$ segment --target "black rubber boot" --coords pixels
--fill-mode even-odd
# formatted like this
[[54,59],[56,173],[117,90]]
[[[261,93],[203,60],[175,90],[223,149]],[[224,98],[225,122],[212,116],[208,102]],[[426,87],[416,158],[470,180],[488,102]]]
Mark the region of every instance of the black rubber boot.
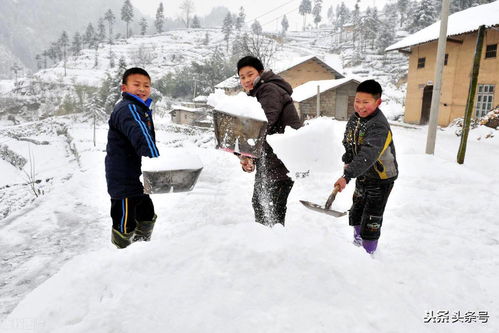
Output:
[[135,236],[133,237],[133,241],[150,241],[157,215],[154,215],[153,219],[150,221],[136,221]]
[[133,241],[132,239],[134,236],[134,232],[126,233],[122,233],[117,230],[113,228],[112,229],[112,235],[111,240],[113,244],[117,246],[117,248],[121,249],[125,248],[130,245]]

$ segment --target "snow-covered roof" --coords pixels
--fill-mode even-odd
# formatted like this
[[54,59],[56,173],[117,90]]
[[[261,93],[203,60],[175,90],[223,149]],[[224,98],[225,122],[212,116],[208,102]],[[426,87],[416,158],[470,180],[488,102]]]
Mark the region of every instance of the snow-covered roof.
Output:
[[[469,8],[453,14],[448,17],[448,21],[447,36],[453,36],[478,30],[479,26],[484,25],[487,27],[495,26],[499,26],[499,0],[491,3]],[[401,40],[385,49],[385,51],[391,51],[401,49],[439,39],[440,27],[440,20],[435,23]]]
[[218,89],[231,88],[235,88],[239,86],[241,84],[237,75],[235,75],[219,83],[214,87]]
[[317,86],[321,87],[320,88],[320,94],[331,89],[339,87],[350,82],[361,83],[355,79],[349,78],[341,78],[343,79],[329,80],[324,80],[310,81],[306,83],[295,88],[292,95],[293,100],[297,102],[301,102],[312,97],[317,95]]
[[202,95],[200,95],[198,96],[192,100],[195,102],[207,102],[208,96]]
[[197,108],[193,108],[182,105],[180,105],[176,104],[178,105],[173,105],[171,110],[170,112],[175,111],[179,111],[196,112],[202,112],[205,110],[203,109]]
[[283,61],[275,64],[272,68],[274,73],[279,74],[283,72],[291,69],[308,61],[312,60],[318,63],[330,72],[334,74],[338,78],[344,78],[344,76],[330,65],[320,59],[316,56],[312,55],[304,56],[305,57],[294,58],[289,61]]

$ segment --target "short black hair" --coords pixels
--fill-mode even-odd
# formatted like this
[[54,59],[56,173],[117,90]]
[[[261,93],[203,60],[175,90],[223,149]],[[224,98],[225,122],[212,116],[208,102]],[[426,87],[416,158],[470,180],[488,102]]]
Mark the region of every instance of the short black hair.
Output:
[[151,79],[148,73],[144,69],[137,67],[134,67],[127,69],[123,75],[122,80],[122,84],[127,84],[127,80],[130,75],[136,74],[140,74],[146,76],[151,82]]
[[376,99],[377,99],[381,98],[382,92],[382,88],[380,84],[376,81],[372,79],[361,82],[357,87],[356,92],[362,92],[371,94]]
[[239,74],[240,69],[244,67],[249,66],[254,68],[259,72],[263,71],[264,67],[261,61],[257,58],[253,56],[245,56],[238,61],[237,66],[237,73]]

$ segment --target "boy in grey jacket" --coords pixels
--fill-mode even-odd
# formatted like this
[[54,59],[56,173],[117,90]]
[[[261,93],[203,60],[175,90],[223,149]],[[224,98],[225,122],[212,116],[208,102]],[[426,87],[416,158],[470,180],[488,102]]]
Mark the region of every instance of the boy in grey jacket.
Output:
[[355,112],[348,121],[345,132],[343,142],[346,151],[342,158],[344,164],[344,174],[334,184],[341,192],[352,178],[356,178],[355,191],[353,197],[353,204],[349,212],[349,224],[354,227],[354,245],[363,246],[366,251],[371,254],[375,252],[383,219],[383,215],[388,198],[398,175],[398,168],[392,134],[389,123],[379,108],[381,101],[382,88],[377,81],[369,80],[363,82],[358,86],[354,104]]

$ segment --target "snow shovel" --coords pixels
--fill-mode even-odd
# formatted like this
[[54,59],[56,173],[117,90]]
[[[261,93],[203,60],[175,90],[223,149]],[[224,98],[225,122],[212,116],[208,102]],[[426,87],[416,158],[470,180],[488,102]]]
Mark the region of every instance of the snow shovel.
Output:
[[346,212],[341,212],[330,209],[331,206],[339,190],[339,186],[336,186],[333,190],[328,199],[324,207],[323,209],[323,207],[319,205],[308,201],[300,200],[301,203],[306,207],[312,210],[330,215],[336,217],[340,217],[346,215]]

